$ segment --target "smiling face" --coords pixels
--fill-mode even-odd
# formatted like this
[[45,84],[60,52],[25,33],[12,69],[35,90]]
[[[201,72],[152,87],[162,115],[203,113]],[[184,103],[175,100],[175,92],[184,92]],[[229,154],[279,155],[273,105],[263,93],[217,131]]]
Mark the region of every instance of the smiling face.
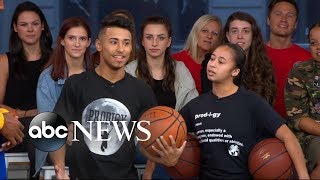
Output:
[[320,28],[319,26],[312,28],[309,35],[310,43],[310,49],[312,56],[315,60],[320,62]]
[[78,26],[80,27],[74,27],[69,29],[66,34],[64,38],[61,42],[61,45],[64,46],[66,59],[84,59],[84,55],[86,50],[89,46],[91,41],[89,37],[88,39],[88,34],[84,27]]
[[219,38],[220,34],[220,30],[221,28],[218,22],[214,21],[212,21],[205,25],[200,31],[198,35],[198,42],[197,44],[198,48],[205,52],[208,52],[218,45]]
[[166,49],[170,46],[171,42],[171,37],[169,37],[168,31],[164,25],[162,24],[149,24],[147,25],[146,25],[143,32],[142,45],[144,48],[146,52],[147,58],[153,58],[164,57]]
[[291,4],[287,2],[278,2],[274,7],[270,13],[270,15],[267,20],[268,25],[270,26],[270,33],[277,36],[286,37],[290,37],[295,29],[297,24],[297,13],[294,6]]
[[17,33],[23,44],[33,45],[37,43],[39,43],[41,35],[43,29],[43,25],[41,21],[39,15],[32,11],[23,11],[18,17],[16,24],[14,24],[14,31]]
[[130,54],[132,50],[132,37],[130,32],[126,29],[121,28],[117,27],[109,27],[104,30],[96,41],[96,48],[100,53],[100,65],[105,66],[112,70],[118,70],[124,67],[128,60],[130,56]]
[[229,42],[235,44],[239,45],[247,54],[248,52],[252,42],[252,29],[251,24],[246,21],[237,20],[233,20],[229,25],[229,29],[227,33],[226,32],[226,36]]
[[235,61],[232,53],[232,49],[230,47],[226,46],[218,46],[212,54],[210,59],[207,65],[207,76],[210,81],[216,83],[234,82],[233,81],[234,77],[238,76],[240,69],[236,67]]

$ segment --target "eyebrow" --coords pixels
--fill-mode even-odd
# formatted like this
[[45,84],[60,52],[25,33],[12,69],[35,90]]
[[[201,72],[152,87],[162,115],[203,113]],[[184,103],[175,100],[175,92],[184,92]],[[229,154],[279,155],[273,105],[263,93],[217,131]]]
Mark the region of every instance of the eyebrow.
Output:
[[[42,21],[39,19],[37,20],[33,21],[30,23],[34,23],[39,21],[40,22]],[[17,23],[20,23],[18,24],[23,23],[27,23],[29,22],[21,21]]]
[[[109,38],[109,40],[113,40],[120,41],[120,39],[118,38]],[[123,41],[132,41],[129,39],[123,39]]]
[[[157,34],[159,35],[155,35],[158,36],[166,36],[166,34]],[[146,34],[144,35],[153,36],[153,34],[152,34]]]

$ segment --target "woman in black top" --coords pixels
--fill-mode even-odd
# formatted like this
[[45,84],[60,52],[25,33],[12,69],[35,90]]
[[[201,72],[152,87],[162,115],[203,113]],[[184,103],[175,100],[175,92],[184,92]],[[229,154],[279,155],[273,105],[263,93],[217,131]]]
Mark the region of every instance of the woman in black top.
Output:
[[[36,90],[38,78],[44,66],[47,62],[51,52],[52,39],[49,27],[43,13],[38,6],[31,2],[27,1],[22,3],[17,6],[12,17],[10,38],[9,41],[9,51],[5,54],[0,55],[0,107],[6,108],[11,112],[19,117],[19,119],[25,127],[25,134],[27,134],[28,126],[33,117],[38,114],[36,103]],[[34,149],[28,141],[27,135],[23,143],[10,150],[10,152],[23,152],[28,151],[30,162],[30,177],[34,172]]]

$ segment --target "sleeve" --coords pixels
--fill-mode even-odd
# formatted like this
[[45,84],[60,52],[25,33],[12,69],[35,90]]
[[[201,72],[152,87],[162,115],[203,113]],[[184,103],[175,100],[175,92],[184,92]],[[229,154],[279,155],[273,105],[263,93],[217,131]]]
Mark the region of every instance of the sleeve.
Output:
[[[198,96],[199,96],[195,83],[192,76],[190,72],[183,62],[178,62],[176,65],[176,74],[178,77],[178,81],[175,81],[179,83],[180,83],[181,89],[176,90],[176,98],[182,98],[178,101],[177,99],[176,109],[179,110],[184,106],[191,100]],[[185,91],[187,90],[187,92],[185,95]]]
[[75,110],[76,104],[76,97],[74,93],[74,88],[72,83],[71,82],[72,77],[71,77],[66,80],[61,93],[55,106],[53,112],[58,114],[59,115],[68,123],[72,122],[71,121],[76,119],[76,114]]
[[298,126],[300,121],[301,117],[305,117],[308,116],[309,108],[308,102],[309,100],[308,92],[301,77],[299,77],[299,74],[296,68],[295,68],[289,73],[285,88],[284,96],[285,100],[286,112],[289,119],[288,124],[289,122],[289,126],[295,128],[293,129],[299,130]]
[[36,97],[37,104],[37,108],[39,112],[39,113],[46,112],[52,112],[53,109],[55,105],[55,102],[51,94],[52,93],[48,86],[48,84],[45,76],[40,76],[37,86]]
[[202,66],[201,71],[201,77],[202,93],[204,93],[209,92],[212,88],[212,82],[208,79],[207,74],[207,65],[211,57],[211,52],[210,54],[206,54],[205,58],[202,63],[201,66]]
[[[257,132],[262,134],[263,135],[269,134],[273,136],[274,136],[279,127],[285,124],[285,120],[270,106],[266,100],[261,97],[257,95],[256,96],[256,100],[254,104],[253,105],[253,116],[255,121],[256,119],[257,127]],[[261,133],[264,132],[266,133]]]
[[187,127],[187,131],[190,132],[195,132],[194,121],[192,120],[194,120],[192,116],[191,117],[190,113],[189,104],[191,103],[189,103],[183,107],[179,112],[183,118],[185,122]]

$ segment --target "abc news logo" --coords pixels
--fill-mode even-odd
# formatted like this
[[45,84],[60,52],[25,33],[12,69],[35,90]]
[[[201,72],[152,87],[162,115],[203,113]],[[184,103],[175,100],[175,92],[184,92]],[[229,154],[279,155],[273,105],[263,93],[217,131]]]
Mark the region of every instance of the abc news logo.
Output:
[[[31,122],[28,132],[32,143],[37,149],[48,152],[54,151],[60,148],[66,143],[68,134],[68,127],[65,121],[62,117],[57,114],[50,112],[39,113]],[[110,141],[111,138],[118,138],[119,141],[126,137],[129,141],[134,134],[135,127],[146,135],[146,138],[142,139],[136,137],[138,141],[147,141],[151,136],[150,131],[143,127],[141,123],[150,125],[150,121],[131,121],[133,124],[131,129],[128,128],[127,121],[88,121],[90,128],[89,132],[77,121],[72,121],[73,129],[73,137],[72,141],[79,141],[77,134],[77,128],[85,136],[92,141]],[[108,125],[113,127],[118,137],[109,137],[106,139],[101,138],[104,132],[109,132],[108,128],[104,129],[102,128],[104,123],[108,124]],[[94,132],[98,135],[94,138],[92,128],[92,124],[96,124],[96,132]]]

